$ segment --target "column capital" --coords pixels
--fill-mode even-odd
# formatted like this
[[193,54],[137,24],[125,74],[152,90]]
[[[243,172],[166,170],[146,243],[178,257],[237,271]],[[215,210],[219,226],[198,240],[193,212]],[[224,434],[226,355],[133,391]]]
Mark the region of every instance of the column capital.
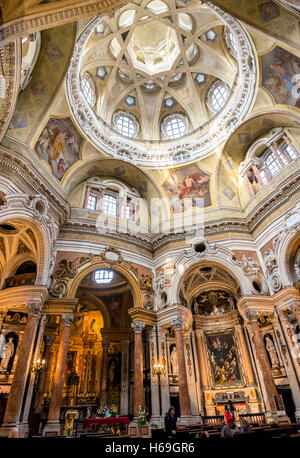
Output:
[[257,310],[253,309],[247,309],[245,312],[245,316],[249,322],[250,321],[252,323],[257,322],[259,317],[259,312]]
[[72,314],[62,314],[61,319],[61,320],[64,326],[70,327],[73,321],[74,317],[74,315]]
[[110,342],[106,340],[102,340],[102,346],[103,350],[108,350],[110,346]]
[[132,323],[131,322],[131,327],[132,327],[135,333],[142,333],[143,329],[145,326],[145,322],[140,321],[136,321]]
[[40,316],[41,311],[42,307],[42,305],[41,303],[37,303],[33,302],[34,303],[29,303],[27,306],[28,311],[31,317],[36,317],[36,318]]
[[175,318],[175,319],[171,321],[171,326],[175,329],[173,330],[178,331],[182,330],[184,322],[184,320],[180,317],[179,317]]

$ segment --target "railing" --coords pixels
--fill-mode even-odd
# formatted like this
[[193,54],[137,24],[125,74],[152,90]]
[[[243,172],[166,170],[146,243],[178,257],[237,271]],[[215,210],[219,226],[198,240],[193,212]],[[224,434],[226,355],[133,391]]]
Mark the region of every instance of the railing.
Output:
[[249,414],[239,414],[239,418],[244,418],[251,424],[265,424],[266,422],[264,413],[253,413]]
[[35,285],[36,273],[28,273],[26,274],[22,274],[16,275],[12,277],[7,278],[3,287],[3,289],[12,287],[28,285]]
[[220,415],[222,416],[203,416],[203,423],[207,425],[216,426],[221,425],[224,419],[224,416]]

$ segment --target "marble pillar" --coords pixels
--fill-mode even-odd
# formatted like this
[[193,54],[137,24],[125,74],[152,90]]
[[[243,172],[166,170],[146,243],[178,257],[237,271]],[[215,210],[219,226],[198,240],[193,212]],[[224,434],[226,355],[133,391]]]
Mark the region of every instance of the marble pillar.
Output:
[[55,337],[54,335],[44,335],[44,348],[43,353],[41,359],[45,361],[45,366],[39,377],[37,387],[34,403],[34,409],[36,413],[40,413],[41,409],[41,406],[43,402],[43,396],[47,379],[48,372],[49,366],[51,362],[51,348],[54,341]]
[[128,404],[129,399],[128,397],[129,389],[129,340],[123,340],[121,343],[121,356],[122,360],[121,365],[121,385],[120,408],[120,415],[128,416],[129,412],[129,402]]
[[102,344],[103,349],[102,358],[101,378],[100,389],[100,406],[102,406],[106,405],[107,399],[107,387],[108,367],[108,352],[110,344],[111,343],[103,339]]
[[244,334],[243,329],[241,325],[236,325],[235,328],[236,335],[238,340],[241,352],[243,364],[245,372],[247,385],[254,386],[256,385],[255,380],[255,378],[252,366],[248,349]]
[[183,323],[183,319],[176,319],[171,322],[172,327],[174,328],[178,366],[179,369],[178,374],[179,396],[181,417],[191,416],[191,411],[186,370],[185,357],[184,352],[182,331]]
[[143,375],[143,360],[142,337],[142,333],[145,323],[140,321],[136,321],[131,324],[135,334],[134,339],[134,416],[137,417],[140,406],[144,407],[144,398]]
[[9,395],[2,426],[0,430],[0,436],[4,437],[8,436],[9,432],[13,429],[17,428],[19,432],[19,419],[28,373],[30,366],[33,348],[42,305],[34,303],[28,305],[28,318],[18,353],[18,357],[15,369],[14,376]]
[[209,386],[208,369],[207,371],[206,353],[204,339],[204,332],[201,330],[196,330],[196,339],[198,355],[200,370],[200,374],[201,384],[202,390],[207,389]]
[[256,359],[259,365],[261,375],[263,391],[266,408],[266,416],[269,417],[275,416],[277,411],[274,396],[278,395],[276,386],[273,377],[269,361],[259,326],[258,321],[259,313],[251,310],[246,312],[246,318],[250,321],[251,325],[251,331],[254,344],[255,348]]
[[73,314],[63,314],[61,319],[62,327],[56,367],[54,378],[53,390],[52,392],[50,405],[47,423],[43,432],[44,435],[60,435],[60,415],[63,391],[68,348],[70,332],[70,327],[74,317]]

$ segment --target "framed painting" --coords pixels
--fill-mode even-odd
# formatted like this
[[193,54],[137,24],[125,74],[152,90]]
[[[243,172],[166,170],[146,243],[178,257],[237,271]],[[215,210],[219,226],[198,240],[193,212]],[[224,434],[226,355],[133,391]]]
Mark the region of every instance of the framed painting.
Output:
[[237,346],[233,332],[220,332],[218,333],[206,334],[206,339],[213,383],[215,387],[222,387],[239,386],[244,384],[243,376]]

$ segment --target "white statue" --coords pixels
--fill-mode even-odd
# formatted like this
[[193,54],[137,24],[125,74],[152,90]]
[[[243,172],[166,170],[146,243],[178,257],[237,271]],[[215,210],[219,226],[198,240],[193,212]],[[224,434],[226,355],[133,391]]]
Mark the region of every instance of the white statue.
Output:
[[174,375],[178,375],[178,370],[177,357],[177,353],[176,348],[177,347],[173,346],[170,356],[171,369],[173,377]]
[[12,336],[11,338],[10,336],[9,339],[4,348],[4,355],[2,358],[0,365],[0,371],[7,371],[7,368],[10,360],[14,353],[14,349],[15,349]]
[[277,355],[276,350],[272,341],[269,337],[266,337],[266,347],[270,357],[272,365],[272,367],[274,366],[278,366],[279,364],[278,356]]

